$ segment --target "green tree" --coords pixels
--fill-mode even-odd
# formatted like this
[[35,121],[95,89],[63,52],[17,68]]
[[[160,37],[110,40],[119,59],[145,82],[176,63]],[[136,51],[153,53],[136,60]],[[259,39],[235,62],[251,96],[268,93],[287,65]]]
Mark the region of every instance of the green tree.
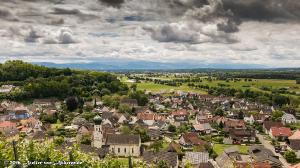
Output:
[[238,114],[238,119],[244,119],[244,113],[241,109]]
[[224,110],[223,110],[220,108],[216,109],[216,111],[214,113],[215,115],[224,116]]
[[83,144],[87,145],[91,145],[92,140],[91,142],[91,136],[87,134],[86,135],[82,135],[80,143]]
[[137,89],[137,84],[133,84],[129,87],[134,91],[138,90]]
[[288,97],[281,95],[274,95],[273,98],[273,104],[277,105],[281,107],[284,105],[288,104],[290,101]]
[[169,167],[166,161],[163,160],[159,160],[155,165],[154,167],[157,168],[169,168]]
[[64,141],[64,137],[62,137],[58,136],[60,137],[55,137],[53,141],[56,146],[60,146]]
[[171,124],[168,126],[168,131],[171,132],[176,132],[176,126],[175,126]]
[[120,131],[121,131],[122,134],[130,134],[131,133],[131,129],[127,126],[122,126]]
[[163,149],[163,141],[161,140],[157,141],[155,141],[155,142],[151,144],[149,148],[155,150],[153,151],[158,152],[162,147]]
[[287,151],[284,153],[284,157],[287,161],[289,163],[296,163],[297,161],[297,156],[295,152],[290,150],[288,151]]
[[282,117],[284,113],[281,111],[273,111],[272,114],[271,119],[274,121],[281,121],[281,117]]
[[124,113],[131,113],[132,112],[132,108],[126,104],[120,104],[118,108],[119,112]]
[[75,97],[70,97],[66,99],[66,104],[68,111],[72,111],[71,112],[77,109],[79,105],[78,99]]

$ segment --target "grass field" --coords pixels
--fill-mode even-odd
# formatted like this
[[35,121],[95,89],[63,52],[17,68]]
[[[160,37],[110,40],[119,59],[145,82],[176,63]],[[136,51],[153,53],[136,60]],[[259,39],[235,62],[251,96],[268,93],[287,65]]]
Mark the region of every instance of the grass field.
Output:
[[[204,85],[208,85],[210,87],[215,87],[220,85],[221,84],[226,85],[226,87],[244,90],[249,89],[255,91],[259,91],[264,92],[271,93],[271,90],[284,88],[285,89],[290,92],[294,92],[298,93],[298,95],[292,94],[284,94],[287,96],[291,96],[295,98],[300,98],[300,85],[296,84],[296,80],[292,80],[270,79],[252,79],[252,81],[245,81],[244,79],[240,79],[240,81],[229,81],[227,82],[223,80],[216,80],[210,81],[203,79],[203,81],[201,82],[195,82],[194,84]],[[206,90],[202,89],[195,89],[187,86],[188,83],[183,83],[183,85],[177,87],[158,84],[156,84],[152,82],[143,82],[141,83],[137,83],[137,88],[140,90],[145,90],[155,92],[159,92],[163,91],[165,92],[181,90],[180,91],[199,93],[202,94],[207,94]],[[173,78],[175,77],[170,77],[169,79],[165,76],[161,76],[163,77],[156,77],[152,79],[169,80],[175,79]],[[124,77],[120,80],[126,83],[127,79],[127,78]],[[268,90],[262,89],[263,87],[268,88]],[[131,82],[126,84],[131,85]],[[181,78],[176,78],[179,79]]]
[[214,144],[213,149],[218,155],[222,154],[225,149],[233,146],[237,146],[239,149],[240,153],[244,154],[248,154],[248,146],[236,145],[232,145],[218,144]]
[[157,84],[150,82],[146,83],[137,83],[137,88],[140,90],[145,90],[155,92],[166,91],[164,92],[175,91],[179,91],[177,90],[188,92],[192,92],[197,93],[206,94],[207,92],[200,90],[193,89],[189,87],[185,84],[184,84],[181,86],[176,87],[174,86],[169,86],[165,85]]

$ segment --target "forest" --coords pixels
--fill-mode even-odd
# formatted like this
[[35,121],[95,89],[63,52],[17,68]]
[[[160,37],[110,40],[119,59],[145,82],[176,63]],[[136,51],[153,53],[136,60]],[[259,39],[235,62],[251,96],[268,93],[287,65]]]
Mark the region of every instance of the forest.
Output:
[[54,97],[58,98],[63,99],[70,96],[78,96],[87,98],[91,98],[93,96],[103,96],[104,94],[117,93],[121,95],[127,94],[128,90],[128,86],[120,82],[113,74],[101,72],[92,71],[72,70],[68,68],[62,69],[50,68],[31,64],[20,61],[8,61],[3,64],[0,64],[0,85],[13,85],[17,87],[17,89],[15,89],[11,92],[7,93],[0,93],[0,99],[8,99],[17,101],[26,99],[43,98]]

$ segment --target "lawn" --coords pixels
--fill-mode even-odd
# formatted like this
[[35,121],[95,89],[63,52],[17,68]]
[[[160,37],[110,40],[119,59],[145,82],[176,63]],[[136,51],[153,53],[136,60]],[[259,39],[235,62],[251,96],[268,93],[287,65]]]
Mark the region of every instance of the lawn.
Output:
[[218,155],[222,154],[224,150],[225,149],[233,146],[237,146],[239,149],[240,153],[244,154],[248,154],[248,146],[236,145],[232,145],[218,144],[214,144],[213,149]]
[[62,125],[64,124],[58,123],[56,124],[51,124],[51,128],[52,130],[56,130],[64,126]]

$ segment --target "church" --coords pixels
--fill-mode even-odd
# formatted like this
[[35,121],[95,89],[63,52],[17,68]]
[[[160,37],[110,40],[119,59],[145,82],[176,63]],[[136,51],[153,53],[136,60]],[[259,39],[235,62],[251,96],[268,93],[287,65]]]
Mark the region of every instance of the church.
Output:
[[103,148],[105,147],[109,149],[109,153],[116,156],[124,156],[122,157],[132,156],[136,157],[140,156],[141,143],[141,139],[139,135],[116,134],[107,134],[105,138],[103,135],[102,124],[102,119],[98,114],[94,119],[93,143],[93,147],[99,148]]

